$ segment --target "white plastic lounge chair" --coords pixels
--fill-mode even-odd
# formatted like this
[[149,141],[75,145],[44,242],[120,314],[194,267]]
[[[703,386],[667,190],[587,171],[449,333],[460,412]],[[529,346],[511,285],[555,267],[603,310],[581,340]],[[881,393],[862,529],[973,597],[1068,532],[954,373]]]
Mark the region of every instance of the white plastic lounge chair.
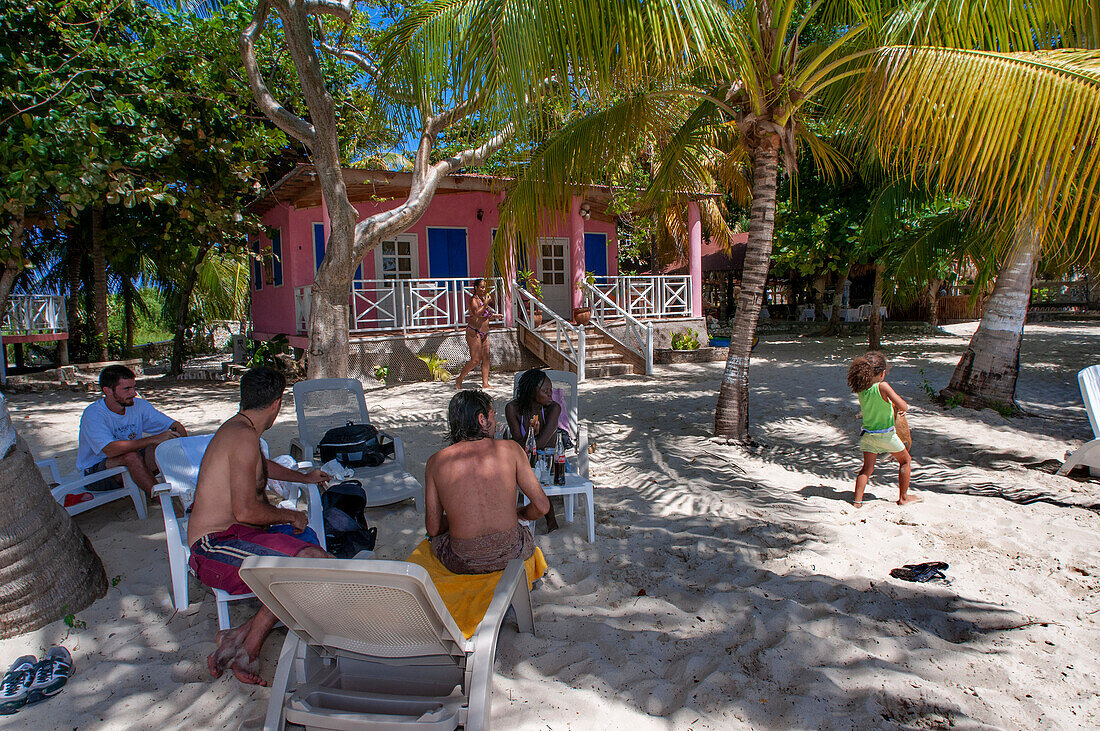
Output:
[[[299,437],[291,441],[290,454],[300,460],[317,460],[316,447],[328,430],[348,423],[369,424],[370,420],[362,385],[357,379],[317,379],[296,382],[293,387]],[[368,508],[393,504],[412,498],[418,511],[424,511],[424,491],[422,485],[407,471],[403,443],[399,437],[394,437],[395,456],[378,467],[363,467],[355,469],[355,478],[362,481]]]
[[[593,491],[589,476],[588,431],[587,424],[579,419],[579,400],[577,374],[571,372],[555,370],[543,370],[556,389],[561,389],[564,400],[564,410],[567,415],[569,425],[567,429],[577,448],[576,472],[583,480],[569,480],[570,484],[560,486],[554,485],[543,485],[543,490],[548,497],[563,496],[565,507],[565,517],[567,522],[572,522],[574,517],[575,497],[579,495],[585,496],[587,507],[587,525],[589,541],[594,541],[594,512]],[[514,378],[513,399],[523,373],[517,372]]]
[[[158,495],[162,508],[169,558],[173,606],[177,611],[190,605],[188,580],[190,549],[187,539],[188,510],[192,502],[202,457],[213,435],[203,435],[172,439],[157,445],[156,458],[165,482],[154,486],[154,494]],[[307,496],[309,504],[309,525],[316,533],[321,543],[321,547],[325,549],[325,538],[318,486],[307,484]],[[230,625],[228,610],[229,602],[254,597],[252,593],[233,595],[219,589],[211,589],[215,595],[219,629],[228,629]],[[178,497],[184,508],[177,512],[173,497]],[[268,446],[265,440],[260,439],[264,455],[268,455]],[[299,463],[299,467],[309,467],[310,463]]]
[[515,559],[504,569],[484,619],[470,640],[458,628],[425,569],[412,563],[394,561],[248,557],[243,563],[239,575],[288,630],[272,686],[264,729],[276,731],[291,723],[319,729],[453,729],[462,724],[469,731],[489,730],[493,667],[499,629],[508,606],[514,606],[519,631],[534,633],[534,623],[524,563]]
[[1100,365],[1093,365],[1079,371],[1078,380],[1083,402],[1087,412],[1093,434],[1093,439],[1069,455],[1058,471],[1058,475],[1067,475],[1075,466],[1087,466],[1092,477],[1100,476]]
[[[55,500],[63,506],[66,495],[90,492],[94,497],[90,500],[63,508],[72,516],[118,499],[131,499],[133,503],[139,519],[145,519],[147,515],[145,494],[134,482],[126,467],[122,466],[111,468],[85,476],[82,471],[76,470],[63,476],[60,474],[56,460],[52,457],[34,462],[40,469],[48,471],[48,475],[43,471],[43,476],[47,483],[52,485],[51,492]],[[87,490],[87,486],[111,476],[120,476],[124,486],[112,490],[91,492]]]

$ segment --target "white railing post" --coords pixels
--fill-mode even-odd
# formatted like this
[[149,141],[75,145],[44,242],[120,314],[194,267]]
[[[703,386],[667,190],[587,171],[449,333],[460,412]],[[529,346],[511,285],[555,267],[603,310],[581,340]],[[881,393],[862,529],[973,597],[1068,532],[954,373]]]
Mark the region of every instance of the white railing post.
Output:
[[585,381],[585,363],[586,357],[585,334],[585,330],[584,326],[579,326],[579,337],[578,335],[579,350],[577,360],[577,370],[578,382]]
[[646,323],[647,335],[646,353],[645,364],[645,369],[646,375],[653,375],[653,356],[654,350],[653,346],[654,332],[652,323]]

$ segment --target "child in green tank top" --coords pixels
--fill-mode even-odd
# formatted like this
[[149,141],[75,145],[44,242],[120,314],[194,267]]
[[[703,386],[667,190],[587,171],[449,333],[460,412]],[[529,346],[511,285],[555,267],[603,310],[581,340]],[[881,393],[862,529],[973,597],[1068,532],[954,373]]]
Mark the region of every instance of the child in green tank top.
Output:
[[856,479],[853,504],[857,508],[862,507],[864,491],[874,470],[878,455],[884,453],[890,453],[899,463],[899,497],[896,504],[901,505],[919,501],[920,497],[908,493],[911,469],[911,457],[894,430],[895,414],[905,414],[908,406],[884,380],[887,367],[885,358],[880,352],[872,351],[855,359],[850,366],[847,378],[848,384],[858,396],[861,407],[863,424],[859,444],[864,456],[864,463]]

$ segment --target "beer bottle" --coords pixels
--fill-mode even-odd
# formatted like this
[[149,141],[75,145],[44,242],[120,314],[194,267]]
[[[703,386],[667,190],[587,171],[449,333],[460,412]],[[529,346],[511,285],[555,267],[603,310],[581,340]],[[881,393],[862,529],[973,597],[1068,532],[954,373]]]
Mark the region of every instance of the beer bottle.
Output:
[[533,470],[536,466],[538,461],[538,454],[533,425],[529,424],[525,446],[525,450],[528,454],[530,465]]

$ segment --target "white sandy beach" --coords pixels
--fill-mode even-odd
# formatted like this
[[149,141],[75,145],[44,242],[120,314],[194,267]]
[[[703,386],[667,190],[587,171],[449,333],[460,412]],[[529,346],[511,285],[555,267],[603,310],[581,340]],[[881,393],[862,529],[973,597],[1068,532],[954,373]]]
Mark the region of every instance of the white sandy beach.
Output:
[[[897,507],[896,467],[881,461],[861,511],[848,502],[861,457],[855,446],[858,404],[844,384],[848,362],[865,349],[865,340],[765,335],[753,356],[750,411],[757,446],[747,450],[710,438],[721,364],[659,366],[655,376],[589,381],[581,385],[582,415],[590,425],[597,522],[595,543],[585,541],[580,521],[537,539],[551,567],[533,594],[538,637],[501,630],[494,687],[492,722],[499,729],[733,729],[964,728],[1051,729],[1100,727],[1100,604],[1100,479],[1076,481],[1033,465],[1056,460],[1091,436],[1075,377],[1077,369],[1100,361],[1100,323],[1028,325],[1017,396],[1027,415],[1007,419],[990,410],[939,409],[921,387],[943,388],[976,324],[950,326],[951,337],[886,337],[890,384],[912,405],[915,506]],[[0,643],[0,666],[62,642],[74,653],[76,673],[59,697],[0,719],[0,729],[229,729],[263,713],[269,691],[225,678],[211,682],[204,664],[217,626],[210,594],[178,614],[171,609],[163,525],[158,504],[143,522],[121,500],[76,518],[118,585],[76,617],[87,625],[73,630],[60,623]],[[367,393],[373,422],[405,439],[410,470],[421,479],[426,458],[442,445],[445,410],[452,384],[405,384]],[[37,457],[58,456],[64,470],[75,462],[77,419],[93,396],[68,392],[11,396],[12,418]],[[236,410],[237,384],[148,381],[143,396],[197,433],[209,432]],[[379,527],[379,558],[404,559],[424,533],[419,517],[410,504],[368,511],[367,519]],[[929,560],[949,561],[950,585],[906,583],[889,577],[891,567]],[[266,436],[275,453],[285,451],[296,429],[289,397],[280,422]],[[276,630],[265,647],[261,672],[270,680],[284,630]],[[511,387],[511,373],[494,373],[491,390],[501,411]],[[231,610],[240,619],[253,610],[245,603]]]

